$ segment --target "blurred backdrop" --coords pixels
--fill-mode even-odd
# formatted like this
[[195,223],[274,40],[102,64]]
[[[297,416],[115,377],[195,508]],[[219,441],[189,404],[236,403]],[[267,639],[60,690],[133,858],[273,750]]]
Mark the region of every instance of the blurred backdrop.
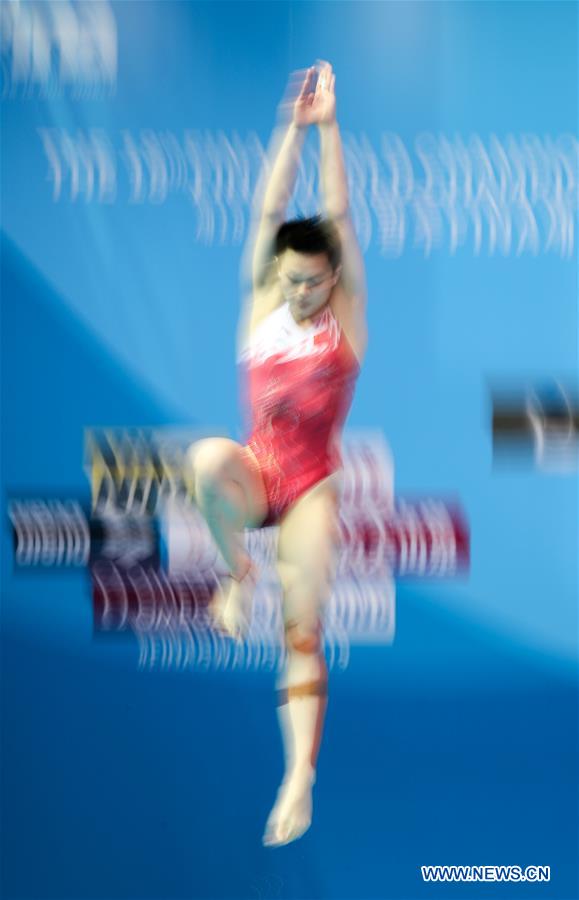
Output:
[[[2,894],[7,898],[397,898],[491,896],[488,884],[423,884],[421,864],[550,865],[550,884],[503,884],[503,896],[577,900],[578,884],[577,575],[577,452],[549,457],[534,436],[527,456],[493,452],[493,411],[499,394],[514,396],[519,411],[547,390],[577,410],[578,6],[571,2],[28,2],[8,0],[2,4],[2,471],[4,510],[2,554]],[[87,426],[181,426],[243,437],[234,343],[239,305],[239,266],[253,191],[289,73],[319,58],[333,64],[354,219],[367,266],[370,344],[348,426],[381,431],[391,448],[397,493],[453,497],[463,505],[471,531],[471,573],[446,582],[408,579],[397,583],[396,638],[390,646],[352,646],[348,666],[333,675],[311,832],[288,848],[264,851],[259,841],[282,768],[271,671],[138,671],[132,645],[93,638],[89,582],[85,572],[15,572],[6,501],[13,496],[88,497],[82,434]],[[318,211],[316,134],[307,143],[293,206],[295,214]]]

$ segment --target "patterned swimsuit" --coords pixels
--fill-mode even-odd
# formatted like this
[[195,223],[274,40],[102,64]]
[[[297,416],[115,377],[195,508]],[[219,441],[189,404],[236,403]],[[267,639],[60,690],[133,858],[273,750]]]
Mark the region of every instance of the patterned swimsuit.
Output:
[[276,524],[297,498],[341,467],[340,442],[341,430],[351,404],[356,380],[360,369],[358,361],[328,305],[308,327],[302,328],[295,322],[287,302],[269,315],[256,329],[240,356],[240,362],[245,369],[251,426],[247,443],[248,459],[258,467],[267,494],[268,512],[262,526]]

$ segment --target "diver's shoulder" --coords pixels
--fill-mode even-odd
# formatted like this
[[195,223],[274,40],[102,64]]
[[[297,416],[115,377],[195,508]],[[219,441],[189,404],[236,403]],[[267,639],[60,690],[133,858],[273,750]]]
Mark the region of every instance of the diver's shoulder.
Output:
[[280,291],[271,291],[265,296],[255,297],[248,315],[240,327],[238,343],[238,355],[240,359],[247,358],[258,345],[262,345],[274,340],[287,316],[287,305],[284,301]]

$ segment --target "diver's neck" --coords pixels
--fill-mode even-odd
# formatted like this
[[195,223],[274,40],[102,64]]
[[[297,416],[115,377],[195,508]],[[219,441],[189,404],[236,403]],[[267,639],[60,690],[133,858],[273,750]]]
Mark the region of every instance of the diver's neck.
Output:
[[306,329],[317,323],[327,308],[329,304],[327,303],[313,314],[304,318],[297,318],[294,314],[291,304],[288,303],[289,312],[296,325],[301,328]]

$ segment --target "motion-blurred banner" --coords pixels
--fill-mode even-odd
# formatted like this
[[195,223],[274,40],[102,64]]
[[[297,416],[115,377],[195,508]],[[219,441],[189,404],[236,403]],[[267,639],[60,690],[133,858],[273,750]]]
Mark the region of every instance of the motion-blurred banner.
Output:
[[571,0],[203,2],[188,0],[0,0],[0,21],[2,646],[0,894],[8,900],[334,900],[505,897],[521,900],[578,900],[579,656],[579,271],[579,4]]

